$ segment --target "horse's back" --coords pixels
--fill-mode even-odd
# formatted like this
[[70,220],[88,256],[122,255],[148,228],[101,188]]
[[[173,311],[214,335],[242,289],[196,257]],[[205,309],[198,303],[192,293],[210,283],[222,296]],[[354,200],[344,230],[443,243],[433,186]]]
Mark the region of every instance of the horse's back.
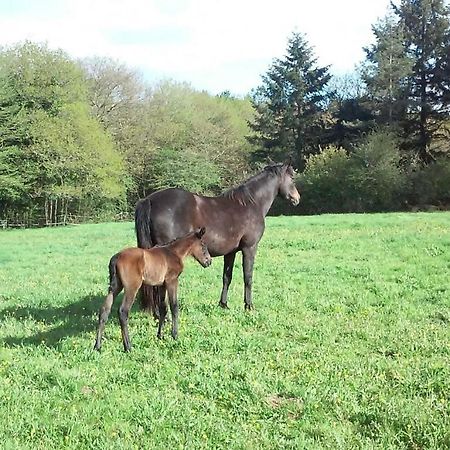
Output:
[[150,216],[150,225],[154,244],[164,244],[193,230],[197,225],[197,216],[198,214],[194,194],[179,188],[170,188],[155,192],[147,197],[148,205],[151,209]]

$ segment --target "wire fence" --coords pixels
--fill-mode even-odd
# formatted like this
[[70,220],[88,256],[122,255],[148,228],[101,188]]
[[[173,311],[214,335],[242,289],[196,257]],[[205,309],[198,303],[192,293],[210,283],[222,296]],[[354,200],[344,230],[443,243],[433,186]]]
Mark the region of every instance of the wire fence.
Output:
[[58,216],[54,221],[48,221],[48,218],[44,217],[28,216],[18,216],[10,218],[6,218],[0,219],[0,229],[34,228],[52,227],[56,227],[72,225],[78,225],[86,223],[97,223],[109,221],[117,222],[132,221],[134,218],[132,214],[128,212],[122,212],[109,216],[100,216],[78,215],[70,214]]

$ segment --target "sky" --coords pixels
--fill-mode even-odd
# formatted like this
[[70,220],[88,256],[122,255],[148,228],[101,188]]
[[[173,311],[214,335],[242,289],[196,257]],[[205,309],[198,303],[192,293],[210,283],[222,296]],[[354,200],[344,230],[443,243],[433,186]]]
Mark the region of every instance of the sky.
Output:
[[365,57],[362,48],[373,41],[371,26],[388,11],[389,0],[146,0],[0,0],[0,47],[28,40],[47,43],[50,48],[61,48],[74,58],[93,56],[111,57],[142,73],[145,80],[151,83],[163,79],[189,82],[193,87],[215,94],[227,90],[236,95],[244,95],[261,84],[261,77],[268,69],[274,58],[281,58],[285,55],[288,39],[292,32],[304,33],[308,42],[312,46],[319,65],[331,65],[330,69],[335,75],[349,72]]

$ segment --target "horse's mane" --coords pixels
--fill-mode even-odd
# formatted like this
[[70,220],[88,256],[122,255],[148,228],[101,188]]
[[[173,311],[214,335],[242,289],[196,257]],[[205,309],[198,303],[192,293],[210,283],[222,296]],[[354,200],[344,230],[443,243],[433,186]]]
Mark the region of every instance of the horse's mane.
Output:
[[249,178],[241,184],[222,193],[221,196],[235,201],[244,206],[256,203],[255,196],[257,188],[260,186],[260,181],[264,180],[269,176],[280,176],[283,164],[274,164],[265,167],[263,170]]

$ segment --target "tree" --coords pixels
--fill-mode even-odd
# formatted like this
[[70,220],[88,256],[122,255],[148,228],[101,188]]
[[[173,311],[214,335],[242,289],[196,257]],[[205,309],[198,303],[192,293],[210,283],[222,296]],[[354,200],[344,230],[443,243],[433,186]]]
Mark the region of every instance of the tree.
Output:
[[[248,169],[248,161],[251,148],[245,137],[250,131],[248,125],[254,114],[248,99],[239,99],[226,96],[212,96],[205,92],[198,92],[188,85],[183,83],[163,82],[153,88],[147,102],[147,114],[146,121],[153,147],[153,156],[149,158],[150,164],[147,174],[151,179],[155,170],[157,170],[158,185],[170,185],[173,175],[169,173],[170,166],[161,163],[161,155],[171,155],[173,169],[177,168],[174,173],[189,162],[193,182],[199,190],[205,193],[215,193],[239,181]],[[181,172],[186,175],[186,170],[181,170],[179,181],[187,179]],[[185,183],[184,187],[188,188],[191,183]],[[155,162],[158,168],[152,166]],[[202,183],[197,184],[202,177]]]
[[283,59],[275,59],[268,71],[262,78],[263,84],[256,89],[252,96],[252,102],[256,112],[256,120],[250,125],[257,134],[252,139],[263,147],[256,156],[270,155],[277,157],[290,153],[294,153],[300,167],[303,167],[306,155],[317,151],[324,138],[324,132],[329,125],[329,119],[325,113],[329,97],[326,87],[330,77],[327,67],[318,67],[311,48],[302,34],[293,33],[288,41],[287,54]]
[[[0,54],[0,108],[1,126],[0,152],[3,165],[10,164],[4,171],[3,181],[9,179],[9,194],[20,179],[23,183],[20,202],[15,200],[13,207],[16,211],[37,207],[45,214],[47,223],[56,221],[58,213],[67,215],[70,205],[81,205],[89,199],[121,201],[123,197],[123,165],[109,137],[101,128],[96,120],[90,116],[85,82],[80,67],[61,51],[53,51],[43,45],[27,43],[2,50]],[[11,165],[16,169],[11,171]]]
[[406,134],[413,137],[411,145],[417,148],[418,157],[426,164],[433,160],[430,148],[433,135],[439,130],[448,118],[450,103],[450,72],[449,68],[450,42],[450,15],[449,8],[443,0],[402,0],[399,6],[393,5],[394,11],[404,32],[404,40],[407,56],[413,61],[412,74],[409,78],[408,122],[405,130]]
[[349,149],[361,139],[361,137],[371,131],[375,125],[374,114],[371,108],[371,104],[368,100],[368,93],[366,87],[359,71],[355,70],[354,72],[332,77],[328,86],[330,94],[330,103],[328,109],[333,118],[333,127],[330,131],[328,142],[335,146]]
[[379,124],[394,125],[405,119],[408,105],[408,94],[412,72],[413,60],[407,55],[406,48],[404,27],[398,23],[392,14],[388,14],[385,18],[379,21],[372,28],[376,41],[371,47],[365,48],[366,56],[366,61],[362,68],[362,77],[366,84],[371,107]]

